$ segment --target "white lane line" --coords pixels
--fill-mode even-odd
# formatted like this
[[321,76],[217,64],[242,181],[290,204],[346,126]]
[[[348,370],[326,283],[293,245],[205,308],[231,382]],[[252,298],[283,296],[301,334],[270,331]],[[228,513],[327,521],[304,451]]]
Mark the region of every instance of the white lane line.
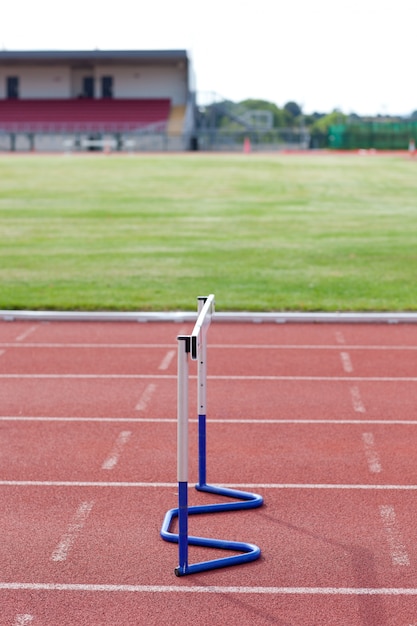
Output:
[[5,350],[0,350],[0,356],[4,354],[5,352]]
[[[162,380],[170,380],[178,378],[173,374],[52,374],[54,373],[46,374],[27,374],[21,373],[19,374],[0,374],[0,378],[5,379],[64,379],[68,380],[72,379],[77,380],[88,380],[92,379],[111,380],[130,380],[134,379],[139,380],[147,380],[151,379]],[[229,377],[225,376],[226,380]]]
[[67,343],[37,342],[17,344],[10,342],[0,342],[0,346],[5,347],[23,348],[58,349],[135,349],[159,349],[172,347],[172,343],[162,344],[130,343],[126,344],[110,343]]
[[19,342],[24,340],[25,339],[35,331],[36,331],[39,326],[37,325],[32,325],[23,332],[18,336],[16,337],[16,341]]
[[340,355],[344,372],[349,373],[351,373],[353,370],[352,362],[349,353],[344,351],[340,353]]
[[38,583],[0,582],[0,590],[60,591],[87,592],[156,593],[161,593],[222,594],[260,594],[283,595],[313,595],[350,596],[417,596],[417,588],[411,587],[290,587],[233,586],[201,586],[159,585],[99,584],[53,583]]
[[372,473],[380,473],[382,470],[382,468],[378,452],[375,445],[375,441],[373,433],[369,432],[362,433],[362,440],[364,447],[365,454],[368,465],[369,471]]
[[365,407],[362,400],[359,388],[357,386],[353,386],[350,390],[353,407],[354,411],[360,413],[365,413],[366,411]]
[[[208,380],[233,381],[231,380],[252,381],[272,381],[295,382],[300,381],[323,382],[344,382],[348,381],[355,382],[417,382],[417,377],[413,376],[370,376],[366,377],[360,376],[304,376],[298,375],[290,376],[268,375],[207,375]],[[0,379],[32,379],[87,380],[91,379],[116,380],[129,380],[133,379],[140,380],[176,380],[177,376],[173,374],[51,374],[31,374],[17,373],[15,374],[0,374]],[[190,380],[196,379],[196,375],[190,375]]]
[[384,491],[388,490],[399,491],[417,491],[417,485],[371,484],[317,484],[287,483],[280,484],[272,483],[231,483],[219,485],[226,487],[248,489],[287,489],[326,490],[369,490]]
[[[210,344],[210,349],[253,350],[325,350],[336,351],[340,350],[340,345],[343,345],[345,349],[353,350],[374,351],[417,351],[417,346],[403,345],[368,345],[346,344],[341,341],[339,345],[325,344]],[[131,343],[126,344],[110,343],[54,343],[50,342],[26,343],[19,344],[8,342],[0,342],[1,347],[54,349],[58,348],[91,349],[155,349],[172,348],[172,343],[161,344]],[[185,333],[178,332],[178,334],[187,334]]]
[[417,345],[369,345],[347,344],[342,341],[338,345],[326,344],[214,344],[210,343],[209,345],[210,349],[230,349],[237,350],[241,349],[250,350],[311,350],[325,350],[336,351],[340,350],[340,345],[343,345],[345,349],[361,351],[416,351],[417,349]]
[[101,469],[106,470],[112,470],[116,466],[118,462],[124,447],[127,443],[132,435],[132,431],[123,431],[119,433],[117,438],[109,455],[102,464]]
[[394,507],[390,505],[381,505],[379,508],[380,515],[386,535],[387,541],[389,546],[392,563],[394,565],[410,565],[410,560],[402,538],[401,533],[395,512]]
[[152,482],[148,483],[142,482],[128,482],[94,481],[57,481],[15,480],[4,480],[0,482],[0,486],[43,487],[82,487],[127,488],[178,488],[178,483],[158,482]]
[[336,331],[335,334],[336,340],[338,344],[344,344],[346,343],[345,338],[342,332],[340,331]]
[[[146,418],[132,417],[125,418],[91,417],[78,417],[72,416],[54,417],[38,416],[34,417],[26,416],[0,416],[0,422],[7,421],[17,422],[21,421],[26,422],[85,422],[108,423],[177,423],[177,418]],[[188,421],[197,423],[198,419],[193,419]],[[238,419],[237,423],[245,423]],[[363,425],[365,422],[358,422]]]
[[156,384],[150,382],[146,387],[141,396],[135,408],[138,411],[145,411],[149,405],[149,404],[156,389]]
[[164,357],[161,362],[158,368],[160,370],[167,370],[169,367],[177,351],[173,350],[169,350]]
[[[212,419],[208,418],[206,423],[221,424],[244,424],[275,425],[279,424],[288,425],[377,425],[402,426],[417,426],[417,420],[411,420],[355,419],[250,419]],[[26,422],[80,422],[125,423],[177,423],[177,418],[153,418],[129,417],[125,418],[99,417],[87,417],[65,416],[58,417],[50,416],[0,416],[0,422],[7,421],[17,422],[21,421]],[[189,423],[198,423],[198,419],[194,418],[190,418]]]
[[362,351],[417,351],[417,345],[371,345],[347,344],[342,340],[339,345],[329,344],[214,344],[210,343],[209,345],[210,349],[238,349],[267,350],[325,350],[336,351],[340,350],[340,345],[343,345],[344,349]]
[[88,517],[93,506],[93,502],[86,501],[81,503],[70,523],[65,534],[64,534],[59,543],[51,555],[51,559],[56,562],[65,561],[71,548],[82,529]]
[[[398,484],[328,484],[286,483],[216,483],[216,485],[227,488],[248,489],[317,490],[329,490],[390,491],[417,491],[417,484],[404,485]],[[0,480],[0,486],[43,487],[87,487],[92,488],[96,487],[105,488],[166,488],[175,489],[179,486],[177,482],[135,482],[83,481],[58,481],[24,480]],[[190,484],[190,490],[194,486]]]
[[33,615],[27,614],[18,614],[20,615],[16,615],[15,622],[14,620],[13,626],[25,626],[33,621],[34,617]]

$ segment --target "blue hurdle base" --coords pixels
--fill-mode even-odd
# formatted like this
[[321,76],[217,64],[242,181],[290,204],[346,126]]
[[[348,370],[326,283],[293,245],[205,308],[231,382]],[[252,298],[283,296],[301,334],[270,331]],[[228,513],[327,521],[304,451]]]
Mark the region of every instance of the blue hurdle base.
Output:
[[[180,519],[180,526],[179,533],[174,533],[169,530],[174,519],[178,517],[182,518],[183,514],[178,507],[170,510],[166,513],[160,533],[162,538],[167,541],[180,544],[180,564],[175,570],[176,576],[181,576],[246,563],[257,560],[261,554],[260,548],[256,545],[243,542],[230,541],[192,536],[188,536],[187,522]],[[204,484],[195,485],[197,490],[238,499],[239,501],[187,507],[187,515],[205,514],[260,507],[263,503],[263,498],[259,495],[231,489]],[[211,548],[216,548],[239,552],[239,554],[217,559],[192,564],[188,564],[187,554],[189,545]],[[180,490],[186,488],[186,484],[180,484]]]

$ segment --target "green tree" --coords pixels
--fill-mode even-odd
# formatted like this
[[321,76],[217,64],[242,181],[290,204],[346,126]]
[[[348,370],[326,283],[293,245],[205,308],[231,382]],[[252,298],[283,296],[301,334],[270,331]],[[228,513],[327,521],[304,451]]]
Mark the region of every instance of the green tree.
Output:
[[322,148],[328,146],[328,132],[331,125],[344,124],[348,117],[339,110],[335,109],[334,111],[316,120],[310,127],[311,145],[314,148]]
[[334,110],[334,111],[330,113],[325,115],[319,119],[315,121],[310,130],[317,130],[321,132],[327,132],[330,126],[339,124],[343,124],[346,122],[347,116],[338,110]]
[[248,99],[239,103],[247,109],[258,110],[267,110],[272,112],[273,116],[273,126],[276,128],[292,127],[294,123],[294,117],[289,111],[284,108],[280,108],[274,103],[259,99]]
[[295,119],[302,115],[302,110],[300,106],[295,102],[293,101],[288,101],[284,106],[284,110],[291,115],[291,117]]

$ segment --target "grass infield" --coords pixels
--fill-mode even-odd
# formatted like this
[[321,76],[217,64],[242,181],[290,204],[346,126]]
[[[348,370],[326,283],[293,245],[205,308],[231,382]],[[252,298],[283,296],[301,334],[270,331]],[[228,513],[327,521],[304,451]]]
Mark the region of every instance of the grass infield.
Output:
[[103,310],[195,310],[195,296],[215,292],[218,310],[280,311],[398,311],[417,310],[416,288],[417,264],[417,161],[405,155],[366,156],[350,155],[208,155],[101,155],[0,156],[0,309]]

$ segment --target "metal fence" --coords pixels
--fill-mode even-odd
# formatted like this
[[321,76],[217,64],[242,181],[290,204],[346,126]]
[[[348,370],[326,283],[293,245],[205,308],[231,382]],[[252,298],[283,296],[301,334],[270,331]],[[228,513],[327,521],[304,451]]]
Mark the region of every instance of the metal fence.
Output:
[[299,150],[308,148],[310,143],[310,136],[306,129],[300,128],[282,128],[280,129],[273,129],[266,131],[245,131],[231,132],[219,130],[200,130],[197,135],[198,149],[204,151],[252,151],[256,152],[269,151],[277,151],[289,149]]
[[177,152],[190,151],[213,152],[259,152],[308,149],[310,142],[310,136],[306,130],[298,128],[285,128],[259,132],[229,132],[218,130],[203,130],[175,135],[151,130],[133,133],[120,133],[114,134],[110,132],[96,133],[38,133],[21,131],[12,133],[0,132],[0,151],[9,152],[73,152],[96,151],[119,152]]

